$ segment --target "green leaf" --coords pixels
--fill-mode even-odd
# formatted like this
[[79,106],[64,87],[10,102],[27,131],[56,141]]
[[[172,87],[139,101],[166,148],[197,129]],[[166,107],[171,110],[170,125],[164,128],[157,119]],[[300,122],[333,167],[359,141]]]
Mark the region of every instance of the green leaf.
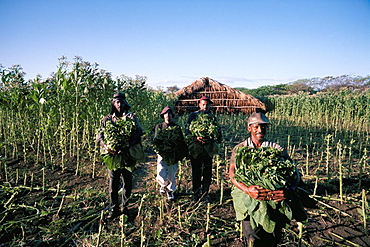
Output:
[[113,155],[111,154],[107,154],[103,156],[104,163],[107,165],[108,169],[114,171],[120,168],[121,168],[122,159],[122,155],[117,154]]
[[[290,185],[291,181],[295,181],[295,164],[282,158],[282,150],[275,149],[270,147],[264,147],[256,149],[248,147],[239,147],[236,151],[235,162],[236,160],[235,180],[248,186],[255,185],[259,185],[267,189],[274,190],[283,189]],[[280,214],[277,218],[282,219],[285,217],[290,220],[296,215],[298,219],[304,219],[305,212],[301,203],[296,201],[296,197],[292,200],[297,207],[292,209],[286,200],[280,202],[255,200],[249,196],[238,196],[238,193],[233,191],[232,196],[234,201],[234,207],[238,218],[249,216],[254,225],[260,225],[268,232],[273,233],[276,223],[270,216]]]

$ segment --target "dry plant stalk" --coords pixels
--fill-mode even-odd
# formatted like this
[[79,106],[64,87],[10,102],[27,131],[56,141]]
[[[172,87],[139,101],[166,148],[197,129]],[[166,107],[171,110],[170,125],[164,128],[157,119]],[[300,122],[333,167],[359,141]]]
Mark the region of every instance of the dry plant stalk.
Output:
[[57,212],[55,216],[58,216],[61,210],[65,199],[65,195],[63,195],[60,205]]
[[207,206],[207,214],[206,212],[207,217],[206,226],[206,230],[205,230],[207,234],[209,231],[210,216],[210,203],[208,203]]
[[366,193],[364,189],[362,191],[362,213],[363,217],[364,231],[365,235],[368,235],[367,224],[367,218],[366,220],[367,215],[366,212],[368,208],[368,205],[366,199]]
[[181,215],[181,205],[178,205],[178,217],[179,227],[182,228]]
[[127,215],[123,214],[120,216],[121,230],[121,247],[127,246],[126,245],[126,237],[125,230],[127,219]]
[[334,210],[334,211],[338,212],[344,216],[352,217],[352,216],[334,207],[330,205],[320,201],[316,199],[317,202],[329,208]]
[[100,216],[99,229],[97,241],[96,247],[99,247],[100,243],[100,239],[103,227],[103,218],[104,212],[102,209]]
[[346,239],[342,237],[337,234],[333,233],[334,232],[329,231],[329,235],[330,234],[338,238],[347,243],[353,245],[351,246],[361,247],[361,246]]

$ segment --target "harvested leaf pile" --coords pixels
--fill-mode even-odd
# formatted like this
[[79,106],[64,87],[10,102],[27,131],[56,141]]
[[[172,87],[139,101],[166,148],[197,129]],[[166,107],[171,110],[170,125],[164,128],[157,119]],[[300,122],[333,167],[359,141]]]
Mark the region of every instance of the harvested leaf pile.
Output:
[[180,160],[187,156],[187,150],[186,145],[184,141],[183,135],[179,126],[171,126],[166,129],[159,129],[157,134],[153,141],[153,148],[157,154],[159,154],[167,165],[172,165],[176,163]]
[[121,167],[123,156],[128,155],[127,152],[118,152],[130,147],[130,142],[135,138],[137,127],[134,121],[130,118],[123,116],[125,117],[119,118],[116,122],[110,121],[106,121],[106,126],[103,131],[105,139],[104,141],[107,146],[111,149],[117,152],[114,154],[104,154],[103,157],[104,162],[110,170],[115,170]]
[[[195,158],[206,153],[211,157],[219,151],[219,147],[217,143],[221,141],[221,135],[220,128],[217,123],[214,117],[208,114],[199,114],[196,119],[193,120],[190,125],[189,128],[191,135],[187,136],[186,139],[190,154]],[[196,137],[202,137],[205,144],[202,145],[199,141],[196,140]]]
[[[264,147],[256,149],[248,147],[239,147],[236,153],[235,160],[237,167],[234,179],[248,186],[255,185],[261,186],[266,189],[275,190],[284,189],[288,188],[296,179],[295,173],[296,169],[294,164],[288,160],[284,160],[282,156],[282,150],[275,149],[270,147]],[[286,221],[287,223],[294,218],[298,221],[305,221],[307,217],[301,202],[294,195],[288,199],[278,202],[272,200],[264,201],[254,199],[240,190],[236,189],[237,194],[243,203],[240,205],[236,205],[236,210],[245,211],[250,217],[251,224],[253,228],[261,225],[266,232],[273,233],[276,223],[280,221]]]
[[284,160],[282,156],[282,150],[275,149],[270,147],[263,147],[258,149],[247,147],[242,147],[237,150],[235,158],[236,163],[238,168],[235,173],[235,179],[239,182],[241,182],[247,186],[255,185],[259,185],[265,188],[265,189],[276,190],[288,187],[295,179],[295,171],[296,169],[294,164],[288,160]]
[[129,147],[130,141],[134,138],[137,127],[134,121],[129,118],[125,117],[121,117],[123,118],[119,118],[116,122],[111,121],[107,121],[106,123],[106,127],[104,129],[105,143],[110,149],[118,151],[118,150],[122,150],[126,147]]

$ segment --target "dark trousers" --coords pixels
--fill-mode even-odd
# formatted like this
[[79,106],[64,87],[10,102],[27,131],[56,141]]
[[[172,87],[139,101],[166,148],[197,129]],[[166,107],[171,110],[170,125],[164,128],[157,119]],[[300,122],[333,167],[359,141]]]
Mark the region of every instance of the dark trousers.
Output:
[[123,187],[121,203],[122,203],[122,208],[124,208],[131,194],[132,188],[132,173],[126,169],[122,168],[123,169],[118,169],[115,171],[110,171],[109,169],[109,187],[110,205],[110,209],[113,210],[118,210],[119,208],[119,203],[118,192],[120,188],[120,184],[122,181],[122,189]]
[[242,221],[243,234],[246,242],[246,246],[249,247],[253,246],[254,247],[272,247],[276,246],[280,243],[282,236],[282,229],[284,228],[285,224],[279,224],[279,221],[277,224],[273,233],[269,233],[264,230],[263,227],[259,226],[254,229],[252,229],[249,219],[248,217],[247,219],[243,220]]
[[193,187],[192,189],[194,193],[202,192],[203,193],[208,193],[211,182],[212,176],[212,158],[207,155],[206,155],[197,159],[191,158],[192,174],[192,181]]

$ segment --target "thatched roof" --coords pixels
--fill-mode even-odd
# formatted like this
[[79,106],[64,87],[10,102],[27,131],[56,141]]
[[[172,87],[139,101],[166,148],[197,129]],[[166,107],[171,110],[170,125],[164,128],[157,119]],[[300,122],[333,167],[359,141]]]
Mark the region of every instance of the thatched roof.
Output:
[[176,96],[178,96],[178,100],[175,107],[177,113],[191,112],[198,109],[198,101],[203,96],[209,96],[213,102],[212,106],[214,111],[219,112],[241,112],[249,114],[259,111],[263,112],[266,111],[265,105],[258,99],[250,95],[237,90],[230,87],[208,77],[202,77],[191,84],[175,92]]

